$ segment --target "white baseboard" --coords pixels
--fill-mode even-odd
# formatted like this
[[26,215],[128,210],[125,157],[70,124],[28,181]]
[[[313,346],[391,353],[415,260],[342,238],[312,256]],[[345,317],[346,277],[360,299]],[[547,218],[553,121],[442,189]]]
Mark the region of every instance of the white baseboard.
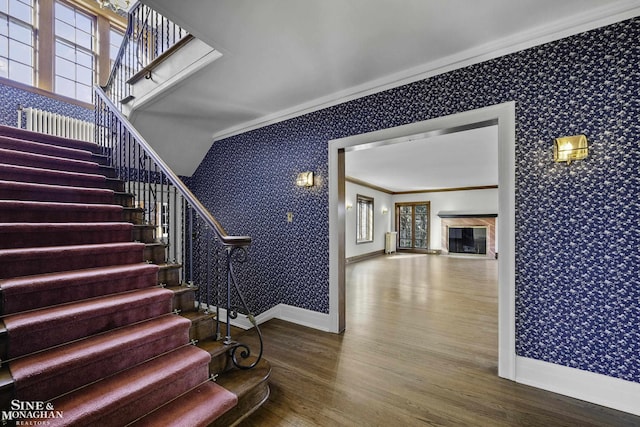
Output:
[[516,357],[516,382],[575,398],[636,415],[640,415],[640,383],[631,382],[607,376],[524,357]]
[[[330,332],[330,323],[328,314],[321,313],[284,304],[280,304],[256,316],[256,323],[261,324],[274,318],[309,327],[323,331]],[[244,329],[249,329],[253,326],[246,315],[239,314],[237,318],[230,321],[231,325]],[[220,320],[226,321],[226,310],[221,308],[220,311]],[[216,309],[212,307],[212,310]]]
[[309,327],[323,331],[328,332],[330,331],[330,319],[329,314],[322,313],[284,304],[279,304],[280,312],[277,318],[286,321]]

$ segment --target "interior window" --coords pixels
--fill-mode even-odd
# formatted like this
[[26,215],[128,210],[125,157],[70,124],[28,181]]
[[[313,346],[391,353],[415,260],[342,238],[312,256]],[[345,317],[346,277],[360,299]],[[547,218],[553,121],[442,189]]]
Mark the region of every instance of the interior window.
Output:
[[357,236],[356,243],[372,242],[374,240],[373,235],[373,227],[374,219],[373,215],[374,199],[369,197],[357,195]]

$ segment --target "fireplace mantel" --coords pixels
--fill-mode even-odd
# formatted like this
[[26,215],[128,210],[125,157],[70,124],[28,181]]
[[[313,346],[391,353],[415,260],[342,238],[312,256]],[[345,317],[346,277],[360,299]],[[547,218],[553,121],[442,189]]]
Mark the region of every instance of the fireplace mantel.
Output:
[[496,213],[490,213],[482,211],[441,211],[438,213],[438,217],[443,218],[495,218],[499,215]]

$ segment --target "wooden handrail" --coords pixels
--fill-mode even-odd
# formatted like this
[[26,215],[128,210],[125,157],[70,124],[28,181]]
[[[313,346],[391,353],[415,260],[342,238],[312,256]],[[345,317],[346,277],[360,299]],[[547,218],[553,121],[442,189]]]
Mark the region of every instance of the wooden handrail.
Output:
[[167,60],[172,55],[189,42],[195,38],[192,35],[188,34],[171,47],[165,51],[156,58],[149,64],[145,66],[127,80],[127,84],[134,84],[143,78],[149,75],[156,68],[161,64]]
[[168,180],[172,183],[185,199],[208,225],[212,228],[220,241],[224,246],[233,247],[245,247],[251,245],[251,237],[247,236],[229,236],[222,226],[204,206],[182,181],[162,159],[128,120],[115,106],[101,87],[95,86],[95,92],[98,96],[108,107],[124,127],[137,141],[140,146],[166,176]]
[[124,56],[125,51],[128,44],[128,41],[133,31],[133,21],[130,17],[143,5],[138,0],[133,7],[129,10],[127,27],[124,34],[123,41],[120,47],[109,76],[108,80],[102,88],[105,89],[109,87],[113,82],[115,80],[116,74]]

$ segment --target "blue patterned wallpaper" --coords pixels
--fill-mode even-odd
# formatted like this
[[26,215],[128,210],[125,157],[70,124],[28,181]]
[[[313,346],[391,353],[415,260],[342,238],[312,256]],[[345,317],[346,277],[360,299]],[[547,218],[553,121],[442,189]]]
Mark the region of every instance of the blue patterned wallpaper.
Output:
[[18,88],[0,83],[0,124],[12,126],[17,126],[17,110],[19,106],[36,108],[83,120],[94,121],[94,114],[92,110],[73,104],[66,103],[60,100]]
[[[640,217],[640,66],[640,17],[626,21],[369,96],[216,142],[188,183],[231,233],[251,235],[254,239],[249,264],[241,267],[243,285],[249,289],[249,302],[258,314],[277,304],[282,303],[328,313],[328,230],[327,141],[505,102],[516,100],[516,225],[517,354],[640,383]],[[552,162],[552,144],[555,137],[584,133],[590,140],[590,157],[567,166]],[[305,169],[317,173],[319,185],[310,190],[293,186],[296,173]],[[295,220],[289,225],[284,218],[290,210]]]

